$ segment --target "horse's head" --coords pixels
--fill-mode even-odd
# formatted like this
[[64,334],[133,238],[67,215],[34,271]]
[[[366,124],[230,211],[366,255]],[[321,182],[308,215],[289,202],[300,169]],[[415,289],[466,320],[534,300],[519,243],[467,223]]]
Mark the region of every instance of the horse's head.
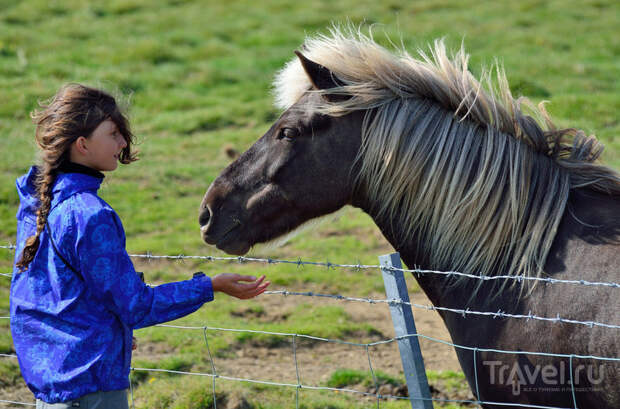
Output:
[[[236,160],[228,166],[210,186],[201,204],[199,220],[204,241],[232,254],[244,255],[254,244],[268,242],[293,230],[308,220],[334,212],[351,201],[354,176],[352,170],[360,145],[361,121],[362,112],[338,117],[325,115],[317,112],[316,107],[323,102],[322,98],[346,98],[342,96],[329,96],[311,91],[305,93],[299,100],[283,113],[267,132]],[[302,54],[298,53],[298,57],[315,90],[321,90],[339,87],[338,79],[324,67],[305,58]]]

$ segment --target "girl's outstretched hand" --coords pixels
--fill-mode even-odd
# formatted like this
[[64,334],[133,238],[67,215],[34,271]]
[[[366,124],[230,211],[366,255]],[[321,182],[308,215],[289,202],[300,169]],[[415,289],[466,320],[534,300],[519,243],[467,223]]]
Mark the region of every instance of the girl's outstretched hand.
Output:
[[241,299],[247,299],[252,298],[264,292],[271,282],[267,281],[264,281],[266,275],[263,275],[257,279],[253,276],[246,276],[237,274],[223,273],[212,277],[213,292],[222,292],[228,295]]

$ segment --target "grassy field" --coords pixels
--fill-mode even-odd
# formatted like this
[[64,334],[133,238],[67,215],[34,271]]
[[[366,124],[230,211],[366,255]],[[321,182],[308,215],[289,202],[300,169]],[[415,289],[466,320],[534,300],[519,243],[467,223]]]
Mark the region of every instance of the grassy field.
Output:
[[[36,151],[29,112],[66,82],[81,82],[117,91],[130,105],[131,123],[140,143],[141,160],[107,176],[100,193],[117,211],[125,224],[128,249],[131,253],[223,255],[200,240],[197,221],[199,201],[210,183],[230,160],[225,153],[226,146],[242,151],[267,130],[279,113],[273,106],[270,85],[273,77],[308,35],[325,31],[332,21],[372,26],[377,41],[389,46],[389,38],[413,51],[442,36],[453,50],[463,42],[471,57],[471,68],[474,73],[500,59],[515,93],[550,102],[546,107],[561,127],[578,127],[596,135],[607,145],[603,161],[620,169],[620,121],[620,38],[618,34],[620,7],[614,0],[570,1],[523,0],[519,2],[456,0],[383,1],[347,0],[304,3],[280,0],[248,1],[131,0],[99,2],[30,0],[24,1],[0,0],[0,177],[0,244],[10,243],[15,237],[15,213],[19,204],[13,181],[33,163]],[[375,322],[363,322],[338,303],[324,304],[301,300],[284,310],[280,319],[271,319],[273,306],[260,301],[240,302],[218,297],[218,301],[179,322],[185,325],[258,329],[266,331],[303,333],[324,337],[361,341],[394,336],[378,330]],[[384,287],[377,272],[220,263],[136,261],[150,284],[191,277],[192,271],[266,273],[276,289],[329,292],[357,296],[381,296]],[[343,263],[377,263],[377,256],[391,250],[367,216],[348,208],[339,220],[302,235],[263,256]],[[210,363],[201,334],[152,328],[136,332],[142,349],[147,348],[133,366],[209,373]],[[212,406],[211,378],[134,372],[136,408],[206,408]],[[217,391],[226,406],[257,408],[294,408],[295,389],[217,380]],[[224,359],[238,349],[278,347],[282,341],[273,336],[227,333],[211,338],[210,352]],[[333,408],[374,407],[377,403],[341,393],[303,391],[300,395],[300,408]],[[345,367],[329,372],[321,385],[368,385],[368,373]],[[15,362],[0,360],[0,400],[9,390],[24,388]],[[451,388],[464,388],[461,374],[446,371],[429,375],[430,381]],[[7,320],[0,320],[0,353],[13,353]],[[8,315],[8,278],[0,276],[0,316]],[[0,273],[10,273],[13,253],[0,250]],[[387,408],[408,407],[406,402],[389,401],[380,405]],[[403,382],[397,375],[386,375],[394,383]],[[411,291],[417,288],[412,278],[407,278]]]

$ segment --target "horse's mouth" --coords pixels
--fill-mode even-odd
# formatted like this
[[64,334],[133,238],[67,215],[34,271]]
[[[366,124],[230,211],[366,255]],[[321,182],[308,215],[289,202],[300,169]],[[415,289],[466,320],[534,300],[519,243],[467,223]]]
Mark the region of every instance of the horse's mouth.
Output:
[[201,229],[202,237],[205,242],[210,245],[214,245],[219,249],[229,254],[238,255],[244,255],[250,250],[251,245],[245,241],[240,239],[241,231],[239,228],[243,225],[236,219],[235,223],[231,226],[222,234],[217,237],[210,236],[206,230]]

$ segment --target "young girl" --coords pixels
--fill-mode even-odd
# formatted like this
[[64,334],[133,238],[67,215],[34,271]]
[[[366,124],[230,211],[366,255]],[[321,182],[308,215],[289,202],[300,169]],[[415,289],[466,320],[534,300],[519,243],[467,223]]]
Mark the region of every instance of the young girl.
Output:
[[113,97],[102,91],[76,84],[71,84],[62,88],[42,111],[34,113],[33,118],[37,126],[36,139],[41,151],[41,167],[34,167],[16,181],[21,203],[17,215],[17,246],[10,298],[11,331],[22,374],[37,400],[37,408],[128,408],[127,393],[133,330],[180,318],[197,310],[218,291],[243,299],[251,298],[264,292],[269,283],[255,277],[221,273],[212,278],[199,274],[190,280],[149,287],[138,276],[125,249],[125,235],[120,219],[111,207],[96,194],[104,176],[101,172],[115,170],[118,163],[128,164],[136,160],[132,147],[133,137],[127,120],[118,107]]

